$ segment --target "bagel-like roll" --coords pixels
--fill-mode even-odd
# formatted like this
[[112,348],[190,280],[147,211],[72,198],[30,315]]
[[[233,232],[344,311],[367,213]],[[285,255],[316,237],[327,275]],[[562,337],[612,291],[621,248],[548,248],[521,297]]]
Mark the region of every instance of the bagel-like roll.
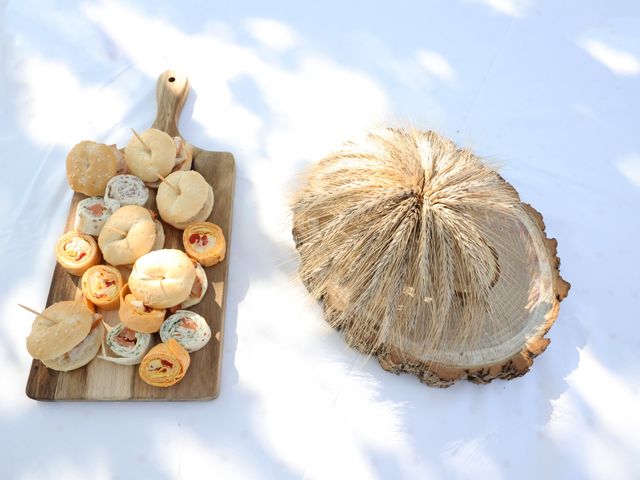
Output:
[[[176,228],[183,229],[190,223],[207,219],[212,210],[214,202],[213,190],[201,174],[196,171],[177,171],[166,177],[166,182],[162,182],[159,186],[156,201],[159,213],[162,219]],[[167,184],[171,184],[179,193],[177,193]]]
[[[190,146],[181,137],[177,136],[173,138],[176,148],[176,153],[175,164],[171,172],[180,171],[186,171],[191,169],[192,163],[192,151]],[[147,182],[147,185],[152,188],[158,188],[161,182],[159,179],[155,182]]]
[[171,338],[165,343],[161,343],[152,348],[143,359],[139,368],[139,374],[142,380],[151,386],[162,387],[168,387],[174,385],[182,379],[187,371],[190,364],[190,359],[189,354],[186,349],[179,344],[175,339]]
[[208,267],[216,264],[224,260],[226,252],[226,243],[222,230],[218,225],[208,222],[197,222],[189,225],[183,232],[183,245],[187,254],[204,266]]
[[80,201],[77,205],[74,224],[74,230],[91,235],[98,236],[104,224],[111,215],[112,210],[105,205],[105,200],[101,197],[91,197]]
[[73,147],[66,158],[67,176],[68,184],[74,191],[82,193],[88,196],[102,196],[108,181],[117,174],[117,159],[116,155],[111,147],[106,145],[90,141],[83,141]]
[[154,251],[160,250],[164,248],[165,238],[164,228],[162,224],[159,220],[155,219],[154,222],[156,230],[156,239],[154,244],[151,250]]
[[164,321],[160,329],[160,336],[163,342],[167,342],[171,338],[177,340],[190,354],[204,347],[209,341],[211,337],[211,331],[209,326],[204,318],[196,313],[188,310],[179,310]]
[[166,310],[153,308],[146,305],[138,299],[130,292],[129,285],[125,284],[120,293],[120,305],[118,314],[121,322],[123,325],[134,331],[144,333],[153,333],[158,331],[165,318]]
[[169,308],[182,303],[189,297],[196,275],[194,264],[188,256],[180,250],[172,249],[165,249],[151,252],[139,258],[134,265],[128,281],[129,288],[135,297],[149,307],[158,308]]
[[[135,365],[139,364],[151,345],[152,334],[148,333],[137,332],[128,328],[121,323],[113,327],[105,325],[108,332],[102,346],[102,355],[98,355],[98,358],[121,365]],[[116,355],[115,357],[108,354],[107,348]]]
[[96,306],[104,310],[113,310],[119,308],[119,295],[123,285],[123,280],[120,271],[115,267],[108,265],[95,265],[87,270],[82,277],[81,285],[84,296],[92,303]]
[[175,164],[176,152],[176,145],[172,138],[166,133],[157,129],[151,128],[141,133],[140,135],[145,145],[142,144],[135,135],[131,139],[125,149],[125,158],[129,171],[134,175],[140,178],[146,183],[155,183],[158,179],[158,173],[164,177],[168,175],[172,170]]
[[112,150],[116,158],[117,166],[117,175],[129,174],[129,172],[124,156],[124,151],[117,148],[117,144],[108,145]]
[[148,209],[135,205],[127,205],[116,210],[106,222],[98,238],[98,242],[103,254],[105,261],[114,266],[132,264],[139,258],[151,250],[156,240],[156,227]]
[[65,233],[61,236],[56,245],[56,258],[59,264],[69,273],[73,275],[80,276],[88,269],[92,266],[99,264],[101,260],[101,254],[95,239],[91,236],[80,232],[73,231]]
[[148,200],[149,194],[148,188],[140,178],[133,175],[117,175],[110,179],[106,186],[104,199],[105,205],[113,211],[117,210],[120,206],[133,205],[144,206]]
[[45,309],[42,316],[37,316],[33,323],[31,331],[26,342],[28,352],[34,358],[41,360],[46,366],[55,370],[66,371],[81,367],[89,362],[95,356],[100,345],[103,331],[101,323],[102,316],[94,313],[83,304],[72,301],[63,301],[56,303]]

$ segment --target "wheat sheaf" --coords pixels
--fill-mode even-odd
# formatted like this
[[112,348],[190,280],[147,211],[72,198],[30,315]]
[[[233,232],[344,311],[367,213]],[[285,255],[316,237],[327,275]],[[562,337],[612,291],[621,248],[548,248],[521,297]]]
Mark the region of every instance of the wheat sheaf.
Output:
[[348,344],[368,355],[377,356],[382,366],[390,371],[415,373],[426,384],[445,387],[461,378],[484,384],[494,378],[512,378],[527,372],[534,357],[547,347],[548,340],[544,336],[558,314],[558,304],[570,287],[559,275],[554,241],[546,239],[541,216],[529,206],[522,203],[516,191],[499,174],[470,151],[458,148],[449,140],[429,130],[383,128],[371,132],[361,140],[350,142],[312,167],[293,201],[293,233],[300,258],[299,276],[312,296],[324,304],[325,316],[331,326],[344,332]]

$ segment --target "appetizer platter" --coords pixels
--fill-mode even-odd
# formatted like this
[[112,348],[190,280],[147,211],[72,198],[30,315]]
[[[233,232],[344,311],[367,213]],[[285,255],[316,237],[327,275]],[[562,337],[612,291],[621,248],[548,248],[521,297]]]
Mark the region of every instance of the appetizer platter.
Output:
[[190,88],[186,76],[167,70],[157,81],[157,115],[151,129],[133,133],[125,148],[83,140],[69,152],[66,163],[68,183],[74,192],[65,229],[55,245],[57,262],[44,312],[25,307],[35,315],[26,348],[34,359],[26,387],[26,395],[36,400],[210,400],[216,398],[219,390],[230,235],[236,162],[230,153],[205,151],[187,143],[177,130],[178,119]]

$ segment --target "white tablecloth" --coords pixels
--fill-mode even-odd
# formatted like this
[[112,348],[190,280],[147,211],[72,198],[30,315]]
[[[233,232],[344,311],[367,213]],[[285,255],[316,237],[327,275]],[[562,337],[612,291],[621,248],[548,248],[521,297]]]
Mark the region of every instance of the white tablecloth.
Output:
[[[0,1],[1,106],[0,271],[1,334],[0,442],[1,478],[223,478],[396,479],[503,478],[615,479],[640,478],[640,258],[638,248],[640,233],[640,5],[633,1],[480,0],[381,2],[232,2],[108,1]],[[462,382],[443,390],[426,387],[410,376],[393,376],[345,346],[340,334],[330,329],[298,280],[287,203],[303,169],[349,137],[374,124],[412,125],[436,129],[491,161],[544,216],[549,235],[558,238],[563,275],[573,286],[550,333],[551,345],[524,378],[482,386]],[[170,67],[187,73],[193,86],[179,125],[185,139],[202,148],[234,152],[237,170],[221,391],[218,400],[202,403],[41,403],[25,398],[24,389],[31,361],[23,344],[33,317],[15,306],[18,302],[44,308],[54,263],[54,245],[63,228],[71,193],[66,183],[64,159],[71,146],[84,139],[125,145],[133,128],[144,130],[155,117],[155,78]]]

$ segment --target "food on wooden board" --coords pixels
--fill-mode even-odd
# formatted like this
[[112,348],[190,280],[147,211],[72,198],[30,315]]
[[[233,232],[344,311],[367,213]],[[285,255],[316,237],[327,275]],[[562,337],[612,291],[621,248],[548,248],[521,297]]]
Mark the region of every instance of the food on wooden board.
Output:
[[160,336],[163,342],[166,342],[172,338],[179,342],[190,354],[204,347],[209,341],[211,337],[211,330],[205,319],[201,316],[194,312],[186,310],[179,310],[167,318],[163,323],[160,329]]
[[56,245],[56,258],[59,264],[69,273],[73,275],[80,276],[89,268],[100,263],[102,257],[95,240],[92,236],[80,232],[72,231],[64,234],[60,237]]
[[155,219],[154,218],[154,222],[156,230],[156,239],[154,244],[151,250],[154,251],[160,250],[164,248],[165,240],[165,235],[164,228],[162,224],[159,220]]
[[96,314],[80,303],[72,301],[63,301],[54,304],[43,311],[41,316],[37,316],[33,323],[31,331],[27,339],[27,350],[32,357],[40,360],[49,368],[60,371],[67,371],[76,369],[89,363],[95,356],[99,349],[104,331],[102,324],[102,315]]
[[165,308],[154,308],[146,305],[139,299],[130,292],[129,284],[125,284],[120,293],[120,303],[118,315],[121,323],[130,329],[138,332],[147,333],[153,333],[158,331],[165,318],[166,312]]
[[177,171],[166,177],[166,181],[161,183],[158,189],[156,200],[159,214],[163,220],[178,229],[184,230],[190,223],[204,221],[209,217],[213,208],[214,200],[213,189],[200,173],[196,171]]
[[166,342],[158,344],[149,351],[143,359],[139,367],[139,374],[142,380],[148,384],[157,387],[168,387],[173,385],[182,380],[190,364],[190,359],[189,354],[185,348],[180,345],[175,339],[171,338]]
[[[182,171],[187,171],[191,169],[192,163],[192,149],[181,137],[177,136],[173,137],[176,147],[176,153],[175,164],[171,172]],[[148,185],[153,188],[158,188],[162,180],[158,180],[155,182],[149,182]]]
[[94,236],[98,236],[103,226],[113,211],[105,205],[105,200],[101,197],[91,197],[80,201],[77,206],[74,224],[74,230]]
[[[107,334],[102,345],[102,354],[98,358],[121,365],[138,365],[151,346],[152,335],[149,333],[136,332],[121,323],[113,327],[105,324],[107,330]],[[110,351],[113,355],[109,355]]]
[[123,206],[132,205],[144,206],[148,200],[149,196],[149,190],[142,180],[138,176],[126,174],[127,175],[118,175],[111,178],[107,184],[104,195],[104,202],[107,207],[114,211]]
[[103,196],[107,184],[110,179],[117,174],[117,158],[114,147],[90,141],[83,141],[72,148],[66,159],[67,177],[69,185],[74,191],[82,193],[88,196]]
[[129,171],[134,175],[140,178],[149,185],[158,181],[158,174],[166,177],[172,170],[175,165],[176,153],[176,145],[172,138],[166,133],[157,129],[151,128],[144,131],[138,135],[133,135],[129,142],[125,148],[125,158]]
[[189,298],[196,275],[196,270],[191,259],[181,250],[171,249],[163,249],[146,254],[137,260],[129,277],[129,288],[136,298],[148,306],[156,308],[169,308],[182,303]]
[[200,302],[204,297],[208,287],[208,282],[206,274],[202,266],[197,261],[194,264],[196,274],[188,298],[182,302],[177,306],[172,308],[172,310],[177,310],[177,308],[184,309],[194,306]]
[[150,213],[146,208],[135,205],[127,205],[116,210],[106,222],[98,238],[98,242],[103,254],[105,261],[114,266],[132,264],[139,258],[150,251],[156,242],[156,226]]
[[104,310],[113,310],[119,308],[119,295],[123,285],[123,280],[120,271],[115,267],[108,265],[95,265],[87,270],[82,277],[81,286],[84,296],[92,303],[96,306]]
[[208,222],[198,222],[188,225],[183,232],[183,243],[186,253],[191,257],[206,267],[214,265],[224,260],[226,251],[226,243],[222,230],[218,225]]

